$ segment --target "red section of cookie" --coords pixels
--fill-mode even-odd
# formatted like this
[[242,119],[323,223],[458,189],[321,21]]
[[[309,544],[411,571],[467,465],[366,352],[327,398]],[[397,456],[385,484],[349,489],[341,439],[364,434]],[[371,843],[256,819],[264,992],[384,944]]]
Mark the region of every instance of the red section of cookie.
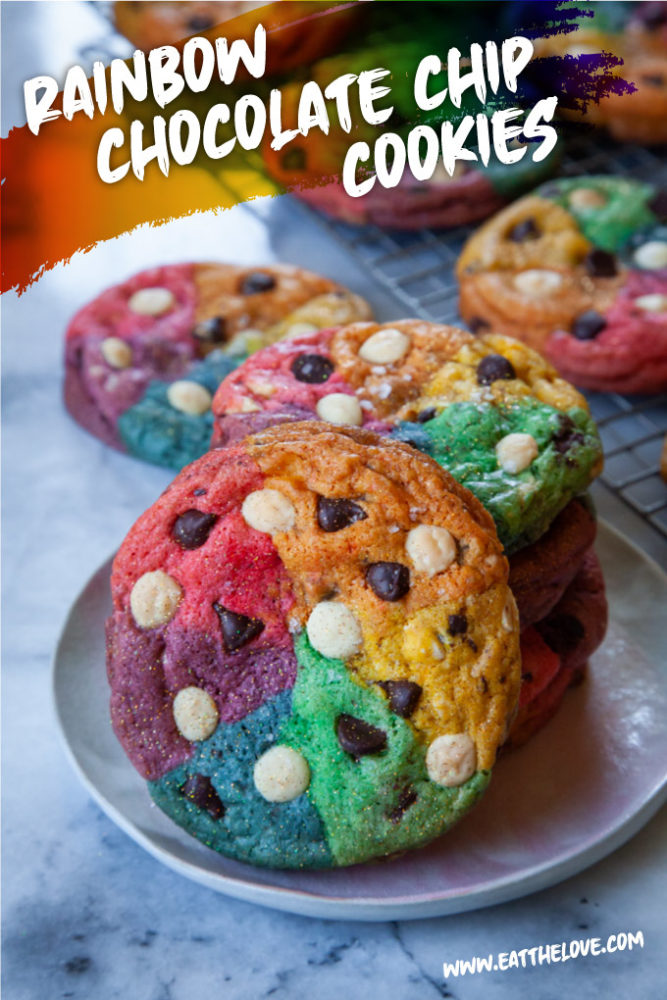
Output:
[[525,743],[551,719],[558,709],[568,687],[580,681],[587,661],[603,641],[607,626],[608,612],[603,576],[597,556],[591,549],[586,555],[576,576],[554,609],[544,620],[522,632],[521,641],[523,683],[520,695],[519,710],[510,730],[504,749],[513,749]]
[[596,522],[593,514],[587,505],[579,500],[573,500],[552,523],[549,529],[538,541],[510,556],[510,584],[519,609],[522,629],[544,618],[558,602],[580,568],[585,555],[594,542],[596,533]]

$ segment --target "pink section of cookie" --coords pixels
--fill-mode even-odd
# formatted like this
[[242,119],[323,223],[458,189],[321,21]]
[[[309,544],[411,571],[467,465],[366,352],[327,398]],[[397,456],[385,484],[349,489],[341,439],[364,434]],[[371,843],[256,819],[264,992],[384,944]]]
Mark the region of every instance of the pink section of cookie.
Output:
[[[66,336],[66,368],[65,401],[77,420],[91,408],[108,427],[113,443],[119,446],[115,427],[118,417],[141,398],[149,382],[154,378],[176,379],[186,371],[195,355],[195,346],[192,339],[197,294],[192,265],[172,265],[147,270],[107,290],[80,310],[69,325]],[[153,308],[165,307],[161,313],[140,312],[130,306],[132,301],[140,309],[152,306],[132,298],[137,293],[148,289],[160,289]],[[122,364],[109,363],[112,356],[104,345],[111,338],[117,338],[129,347],[129,353],[120,356]]]
[[[156,778],[189,756],[190,746],[174,727],[172,707],[175,694],[184,687],[201,687],[214,699],[220,720],[233,723],[256,709],[269,697],[294,684],[297,665],[286,623],[294,603],[290,581],[269,534],[251,527],[242,517],[241,506],[248,494],[262,488],[263,476],[241,446],[209,454],[186,469],[132,528],[113,564],[112,583],[114,611],[107,628],[109,674],[112,690],[111,713],[115,731],[138,770],[147,778]],[[162,599],[151,605],[151,596],[137,606],[137,594],[146,575],[158,572],[157,588],[167,586]],[[139,659],[146,669],[136,669]],[[145,721],[155,717],[155,727]]]
[[644,392],[648,393],[659,392],[667,388],[667,269],[648,272],[630,271],[623,287],[612,305],[604,314],[606,325],[594,339],[579,340],[568,332],[558,331],[552,334],[546,344],[545,353],[552,362],[557,365],[563,377],[583,387],[600,391]]
[[294,191],[296,196],[335,218],[359,224],[375,224],[382,227],[414,230],[426,227],[453,227],[474,222],[487,217],[505,204],[505,200],[494,188],[481,170],[471,170],[454,178],[432,179],[427,182],[417,183],[407,171],[399,184],[390,190],[377,185],[362,198],[352,198],[339,182],[301,188]]
[[[328,348],[335,330],[331,329],[276,343],[252,356],[222,382],[214,398],[212,409],[216,422],[212,442],[215,447],[226,438],[221,420],[246,414],[250,417],[260,411],[269,414],[286,410],[302,419],[315,416],[317,404],[324,396],[334,393],[354,395],[354,390],[334,368]],[[313,372],[318,366],[317,358],[322,359],[320,381],[310,381],[317,376]],[[310,373],[303,371],[304,359],[313,359],[310,365]]]

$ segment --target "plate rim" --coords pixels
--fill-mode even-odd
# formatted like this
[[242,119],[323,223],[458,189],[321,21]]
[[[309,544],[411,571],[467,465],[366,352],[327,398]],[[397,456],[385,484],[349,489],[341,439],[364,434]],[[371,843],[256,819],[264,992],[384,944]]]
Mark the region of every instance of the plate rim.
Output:
[[[91,583],[114,560],[114,552],[93,571],[71,602],[58,636],[51,662],[51,706],[65,754],[83,787],[102,810],[119,828],[152,857],[176,873],[221,894],[286,912],[325,919],[372,921],[403,919],[421,919],[481,909],[526,896],[557,884],[601,860],[630,840],[659,810],[667,799],[667,772],[656,782],[640,807],[623,811],[606,833],[525,870],[519,876],[515,873],[502,876],[472,891],[461,889],[445,893],[437,892],[417,900],[408,900],[398,897],[342,897],[301,889],[267,885],[239,876],[213,872],[180,858],[158,845],[102,793],[85,771],[70,743],[61,715],[58,692],[58,670],[63,646],[75,611]],[[667,573],[652,556],[604,519],[599,519],[598,527],[632,550],[639,559],[648,564],[667,590]]]

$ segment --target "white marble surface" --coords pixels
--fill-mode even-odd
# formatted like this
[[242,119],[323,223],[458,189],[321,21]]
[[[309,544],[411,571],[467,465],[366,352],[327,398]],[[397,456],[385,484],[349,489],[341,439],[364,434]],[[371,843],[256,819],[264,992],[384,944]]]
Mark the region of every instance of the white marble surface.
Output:
[[[3,353],[3,903],[3,994],[12,1000],[66,999],[181,1000],[212,996],[233,1000],[317,996],[319,1000],[366,997],[370,993],[404,1000],[538,997],[553,1000],[568,993],[579,1000],[605,995],[655,999],[664,995],[667,947],[664,900],[667,896],[667,810],[663,810],[630,843],[586,872],[550,890],[510,904],[447,918],[385,924],[334,923],[281,914],[223,898],[165,869],[121,833],[88,798],[67,765],[54,720],[49,681],[50,659],[66,610],[88,576],[115,547],[133,520],[168,482],[169,474],[108,451],[68,419],[60,402],[61,333],[73,310],[108,283],[150,262],[225,255],[229,246],[240,260],[269,261],[275,254],[334,273],[347,264],[296,211],[274,204],[266,207],[268,230],[243,208],[214,218],[196,218],[108,243],[48,274],[21,298],[9,294],[2,299]],[[443,981],[441,962],[569,939],[641,929],[645,936],[645,949],[538,968]],[[2,82],[52,68],[24,49],[43,4],[3,4],[3,55],[12,54]],[[346,276],[389,316],[393,306],[353,271]],[[55,5],[65,26],[78,4]]]

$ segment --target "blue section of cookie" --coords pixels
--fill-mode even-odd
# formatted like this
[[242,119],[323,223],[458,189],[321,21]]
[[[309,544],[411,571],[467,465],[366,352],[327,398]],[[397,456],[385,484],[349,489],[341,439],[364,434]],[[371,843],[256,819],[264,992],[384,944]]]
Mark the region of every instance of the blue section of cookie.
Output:
[[[118,428],[122,440],[129,453],[147,462],[178,470],[205,454],[208,449],[213,427],[213,418],[210,410],[201,415],[191,415],[175,408],[169,403],[168,390],[172,383],[154,380],[149,385],[142,399],[119,417]],[[194,365],[184,378],[203,386],[213,396],[223,378],[245,358],[232,358],[215,349],[202,361]]]
[[172,770],[157,781],[148,783],[150,794],[158,806],[189,833],[214,850],[233,858],[260,866],[295,869],[332,866],[333,862],[320,817],[306,793],[284,803],[269,802],[262,797],[255,786],[253,772],[255,763],[261,755],[277,743],[282,725],[292,712],[292,691],[284,691],[235,724],[220,724],[210,739],[195,744],[195,753],[186,763]]

